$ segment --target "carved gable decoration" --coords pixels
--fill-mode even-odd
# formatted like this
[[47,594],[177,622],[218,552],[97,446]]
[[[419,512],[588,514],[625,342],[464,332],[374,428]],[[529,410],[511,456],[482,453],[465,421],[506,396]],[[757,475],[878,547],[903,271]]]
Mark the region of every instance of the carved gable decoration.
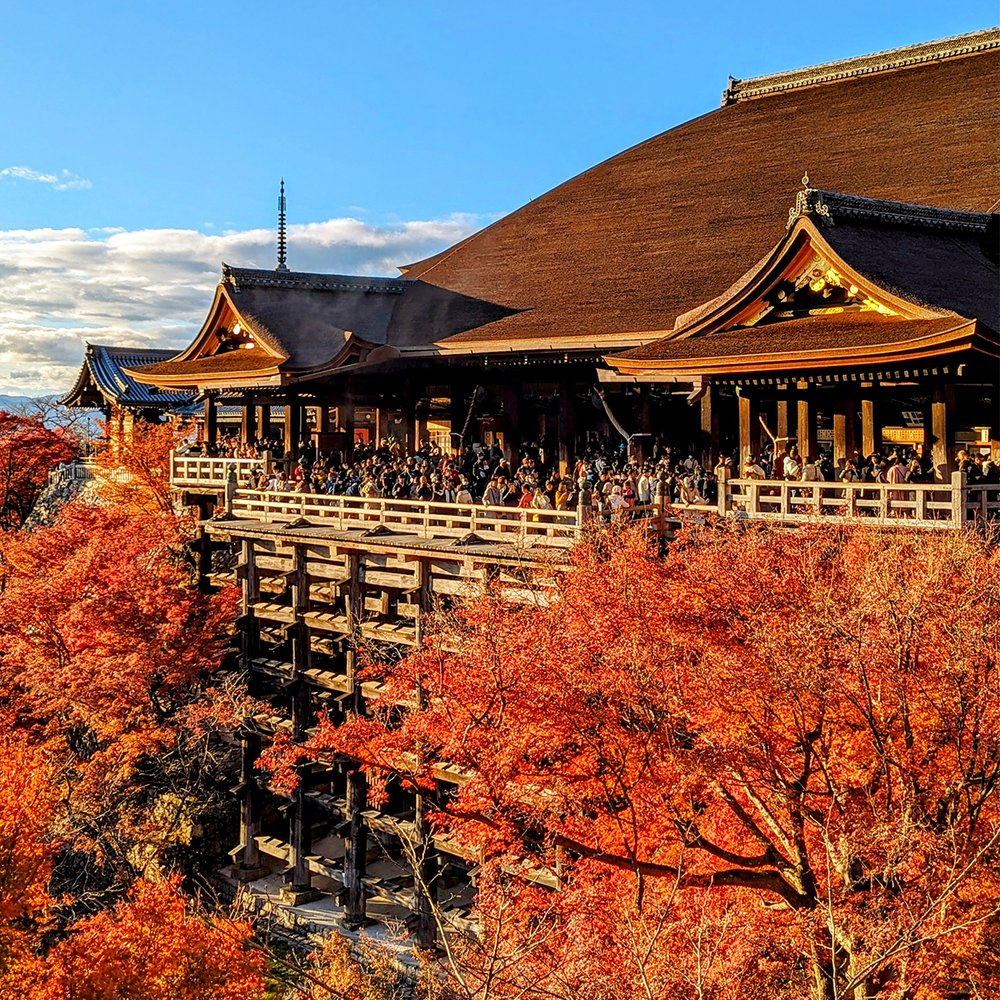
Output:
[[834,251],[816,224],[817,215],[814,208],[797,216],[786,236],[769,255],[719,297],[680,317],[668,339],[682,339],[818,316],[857,313],[868,313],[905,319],[933,318],[942,315],[941,311],[927,308],[878,285],[857,271]]
[[785,278],[762,296],[761,311],[742,325],[750,326],[812,316],[833,315],[848,312],[871,312],[886,316],[898,316],[898,312],[879,298],[877,292],[866,290],[846,277],[827,261],[817,255],[797,276]]

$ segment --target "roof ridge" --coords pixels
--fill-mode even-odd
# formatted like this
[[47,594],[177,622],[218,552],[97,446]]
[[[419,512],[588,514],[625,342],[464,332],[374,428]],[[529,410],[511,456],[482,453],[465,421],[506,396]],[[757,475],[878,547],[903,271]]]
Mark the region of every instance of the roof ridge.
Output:
[[1000,47],[1000,28],[992,27],[974,32],[791,70],[741,80],[731,77],[722,97],[722,106],[806,87],[836,82],[849,78],[897,70],[923,63],[961,57]]
[[232,267],[223,263],[223,279],[238,288],[242,286],[248,287],[300,288],[314,290],[382,292],[392,294],[401,294],[413,279],[370,276],[358,276],[285,271],[279,272],[272,270]]
[[796,205],[789,212],[789,227],[799,215],[814,214],[834,224],[838,218],[873,221],[885,224],[963,232],[983,236],[988,233],[995,217],[992,213],[970,211],[891,200],[811,188],[806,174],[803,190],[797,194]]

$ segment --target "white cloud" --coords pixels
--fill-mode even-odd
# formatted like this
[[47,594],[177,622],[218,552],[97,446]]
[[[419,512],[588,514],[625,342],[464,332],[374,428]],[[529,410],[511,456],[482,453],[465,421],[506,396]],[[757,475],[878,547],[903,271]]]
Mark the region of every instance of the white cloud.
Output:
[[[126,230],[110,228],[86,230],[76,228],[0,231],[0,393],[14,391],[36,395],[66,391],[77,377],[85,342],[180,349],[189,343],[205,318],[224,261],[235,266],[275,267],[275,233],[262,229],[215,234],[181,229]],[[378,227],[348,217],[288,227],[288,264],[293,270],[362,275],[395,275],[398,266],[427,257],[458,241],[489,220],[467,214],[444,219],[402,222]]]
[[91,181],[81,177],[66,169],[62,169],[57,173],[46,173],[23,166],[11,166],[0,169],[0,178],[8,178],[52,185],[54,190],[61,191],[87,189],[92,187]]

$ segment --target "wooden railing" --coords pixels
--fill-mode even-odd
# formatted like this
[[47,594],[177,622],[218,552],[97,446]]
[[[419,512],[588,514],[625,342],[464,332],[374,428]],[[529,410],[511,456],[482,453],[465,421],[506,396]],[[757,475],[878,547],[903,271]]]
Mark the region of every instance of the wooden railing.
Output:
[[481,540],[527,546],[569,546],[580,536],[577,511],[567,511],[494,507],[375,498],[364,498],[237,489],[228,508],[233,517],[279,523],[287,523],[303,518],[337,530],[382,527],[421,538],[462,537],[474,535]]
[[804,482],[736,479],[720,484],[719,515],[791,523],[812,520],[837,521],[860,521],[864,523],[898,526],[902,523],[930,529],[950,529],[974,522],[1000,519],[1000,485],[967,484],[963,474],[955,473],[949,483],[915,484]]
[[238,481],[242,483],[247,473],[260,470],[270,473],[272,466],[271,453],[266,451],[259,458],[229,458],[194,456],[184,456],[171,451],[170,456],[170,472],[172,486],[189,488],[224,489],[231,470],[235,471]]
[[965,482],[964,476],[956,472],[948,483],[912,484],[817,482],[733,479],[720,481],[718,504],[674,505],[669,512],[655,505],[627,508],[625,512],[557,511],[295,493],[276,493],[235,487],[228,481],[232,470],[240,487],[245,487],[248,472],[271,468],[271,454],[256,459],[241,459],[170,455],[172,485],[214,491],[227,498],[227,508],[236,516],[284,523],[301,517],[322,519],[341,528],[381,524],[427,538],[477,534],[485,538],[523,544],[570,544],[588,520],[653,519],[661,534],[669,531],[684,513],[793,523],[819,519],[829,523],[852,522],[898,526],[902,523],[935,530],[950,529],[973,523],[1000,520],[1000,485]]

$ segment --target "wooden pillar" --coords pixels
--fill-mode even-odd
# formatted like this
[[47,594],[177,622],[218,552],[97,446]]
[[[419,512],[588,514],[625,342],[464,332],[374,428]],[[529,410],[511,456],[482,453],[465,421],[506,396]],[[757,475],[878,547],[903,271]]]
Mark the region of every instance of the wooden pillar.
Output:
[[799,393],[797,401],[797,433],[799,453],[804,461],[811,457],[815,458],[817,454],[816,425],[814,409],[811,404],[811,395],[808,384],[801,381],[798,385]]
[[788,400],[779,398],[776,405],[776,429],[775,433],[778,438],[787,438],[789,435],[789,404]]
[[217,444],[218,429],[217,426],[217,415],[215,399],[212,395],[208,394],[205,399],[204,406],[204,428],[205,442],[206,446],[213,447]]
[[271,433],[271,423],[270,419],[271,411],[270,402],[265,405],[261,405],[257,406],[257,417],[256,421],[257,427],[257,433],[260,438],[265,441],[269,441]]
[[575,400],[572,390],[572,384],[564,380],[560,383],[559,392],[559,408],[557,424],[558,432],[558,471],[561,476],[566,476],[571,472],[576,456],[576,419]]
[[949,481],[951,470],[950,466],[954,445],[955,420],[954,415],[954,390],[951,384],[937,382],[934,387],[931,405],[932,427],[932,448],[931,455],[936,481],[945,482]]
[[452,383],[449,388],[449,413],[450,429],[449,450],[457,453],[471,442],[467,441],[468,430],[464,432],[470,399],[464,387],[456,383]]
[[337,406],[337,428],[345,437],[345,459],[355,448],[355,405],[353,401],[344,401]]
[[744,467],[749,457],[752,453],[751,434],[751,425],[753,417],[750,397],[740,393],[738,397],[739,413],[739,454],[735,463],[737,476],[741,476]]
[[630,460],[641,463],[650,457],[652,442],[651,438],[647,436],[650,432],[651,426],[651,411],[650,388],[649,384],[640,384],[639,389],[639,417],[637,430],[638,435],[632,440]]
[[302,433],[302,408],[297,398],[293,396],[288,399],[285,408],[285,456],[293,461],[297,461],[299,454],[299,443]]
[[848,396],[844,403],[844,410],[846,418],[845,427],[845,448],[847,457],[852,458],[857,448],[857,416],[858,406],[856,401],[853,396]]
[[861,399],[862,443],[863,457],[867,459],[877,450],[881,443],[881,434],[877,422],[876,404],[874,387],[870,385],[865,387],[865,393]]
[[241,440],[243,444],[251,444],[256,440],[257,432],[256,409],[250,401],[244,401],[241,414]]
[[719,417],[718,390],[710,384],[705,389],[700,402],[700,424],[705,444],[700,460],[703,467],[711,469],[720,452]]
[[833,416],[833,460],[835,467],[842,468],[849,454],[848,449],[848,411],[846,402],[838,401],[835,405]]

